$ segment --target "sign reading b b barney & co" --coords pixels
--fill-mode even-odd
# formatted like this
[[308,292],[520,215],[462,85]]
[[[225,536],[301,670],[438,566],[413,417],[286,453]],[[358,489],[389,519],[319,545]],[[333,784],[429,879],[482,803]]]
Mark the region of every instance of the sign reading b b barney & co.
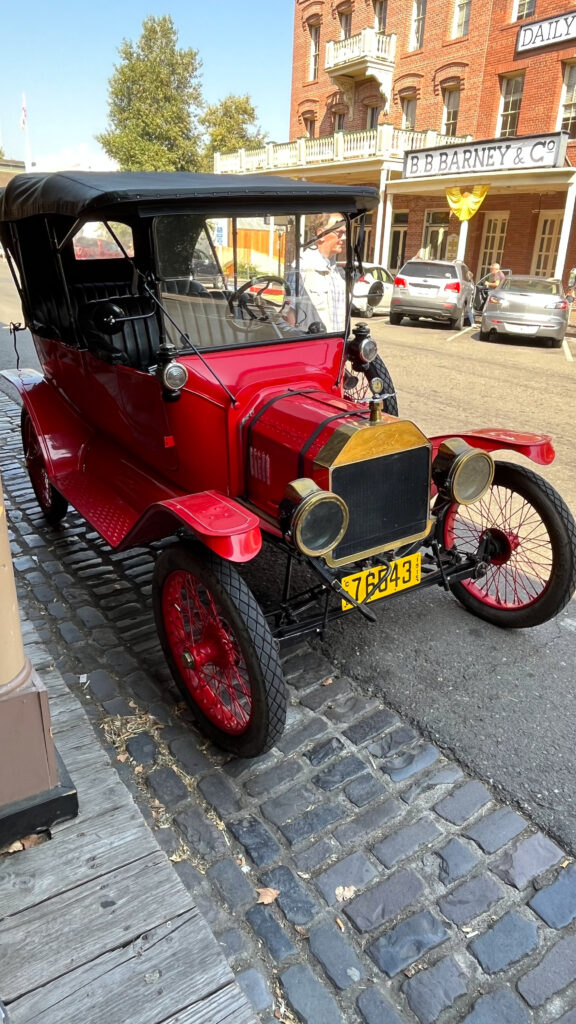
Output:
[[518,171],[539,168],[562,167],[564,162],[568,137],[567,133],[558,132],[547,134],[509,138],[501,138],[405,152],[403,178],[417,178],[441,176],[472,172]]

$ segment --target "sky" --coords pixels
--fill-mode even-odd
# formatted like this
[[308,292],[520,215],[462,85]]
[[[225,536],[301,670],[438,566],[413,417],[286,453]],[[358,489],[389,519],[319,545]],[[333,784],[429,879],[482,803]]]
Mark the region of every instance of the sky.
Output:
[[[109,79],[119,59],[118,48],[124,38],[137,42],[145,17],[170,14],[178,33],[178,46],[198,50],[202,63],[202,82],[205,101],[213,104],[231,93],[249,94],[256,108],[258,122],[273,142],[288,141],[294,0],[252,0],[244,5],[235,0],[172,0],[169,4],[139,3],[134,0],[98,0],[89,4],[78,0],[30,0],[23,6],[15,0],[0,0],[0,17],[2,45],[0,85],[0,144],[6,158],[26,160],[26,133],[31,159],[39,170],[78,168],[102,169],[108,165],[106,156],[93,137],[107,127]],[[28,133],[21,130],[22,94],[26,97]]]

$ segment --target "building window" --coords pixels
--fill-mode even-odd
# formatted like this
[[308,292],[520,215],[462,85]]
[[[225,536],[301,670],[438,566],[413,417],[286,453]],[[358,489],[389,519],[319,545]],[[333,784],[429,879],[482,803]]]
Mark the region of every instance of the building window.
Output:
[[309,72],[308,77],[310,81],[318,79],[319,61],[320,27],[318,23],[308,24],[310,39],[309,62]]
[[408,226],[408,211],[393,211],[390,246],[388,262],[389,269],[395,272],[402,266],[405,261],[406,245]]
[[334,115],[334,131],[340,132],[344,130],[345,122],[345,113],[339,112]]
[[312,116],[303,116],[303,121],[305,133],[308,138],[315,138],[315,118]]
[[348,10],[339,12],[340,32],[340,39],[347,39],[351,37],[352,31],[352,18],[351,11]]
[[412,19],[409,49],[411,51],[419,50],[423,47],[426,6],[426,0],[413,0]]
[[471,0],[456,0],[454,14],[454,19],[452,37],[455,38],[465,36],[469,33],[469,28],[471,4]]
[[535,14],[536,4],[536,0],[515,0],[512,21],[523,20],[531,17]]
[[404,94],[401,98],[402,116],[402,128],[406,130],[414,130],[416,118],[417,98],[415,93]]
[[561,114],[561,130],[568,133],[571,139],[576,139],[576,64],[568,65],[565,70],[563,104]]
[[542,211],[539,218],[532,264],[530,273],[535,276],[554,277],[559,245],[560,235],[564,216],[562,211]]
[[501,137],[508,137],[517,135],[518,122],[522,98],[524,79],[524,74],[502,79],[501,90],[501,106],[499,130],[497,134]]
[[379,107],[377,106],[371,106],[367,108],[366,126],[368,130],[372,130],[376,129],[378,125]]
[[483,240],[482,240],[480,261],[478,269],[478,279],[484,277],[489,271],[492,264],[497,263],[502,264],[504,248],[508,223],[508,214],[503,212],[494,212],[485,215]]
[[446,255],[450,214],[449,211],[427,211],[425,217],[425,222],[423,240],[423,244],[421,252],[424,259],[444,259]]
[[374,0],[374,14],[375,18],[374,27],[377,32],[385,32],[386,27],[387,9],[387,0]]
[[449,136],[455,136],[457,133],[457,126],[459,110],[460,96],[460,88],[450,88],[443,90],[443,99],[444,105],[443,112],[442,133]]

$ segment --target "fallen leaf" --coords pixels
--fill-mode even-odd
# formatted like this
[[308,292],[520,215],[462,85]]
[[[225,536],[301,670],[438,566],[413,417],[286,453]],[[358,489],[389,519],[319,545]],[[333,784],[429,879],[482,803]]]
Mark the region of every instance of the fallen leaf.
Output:
[[126,762],[129,758],[129,755],[126,753],[122,753],[117,755],[117,760],[121,762],[122,763]]
[[566,859],[562,862],[561,867],[564,868],[570,864],[571,863],[569,859]]
[[21,841],[24,849],[35,847],[40,845],[47,841],[47,837],[45,835],[37,834],[31,834],[31,835],[24,837]]
[[328,686],[332,684],[333,682],[333,677],[329,677],[329,678],[323,681],[321,685],[324,686]]
[[341,919],[337,917],[336,918],[335,920],[338,927],[341,931],[345,931],[345,926]]
[[24,849],[23,843],[19,839],[13,843],[7,848],[6,852],[10,854],[11,853],[18,852]]
[[257,888],[258,897],[257,904],[272,904],[280,893],[280,891],[273,888]]
[[300,935],[304,937],[308,937],[308,935],[307,930],[302,927],[297,925],[296,924],[295,929]]
[[355,895],[357,891],[357,887],[352,885],[353,886],[337,886],[335,889],[335,894],[337,901],[345,901],[351,899]]

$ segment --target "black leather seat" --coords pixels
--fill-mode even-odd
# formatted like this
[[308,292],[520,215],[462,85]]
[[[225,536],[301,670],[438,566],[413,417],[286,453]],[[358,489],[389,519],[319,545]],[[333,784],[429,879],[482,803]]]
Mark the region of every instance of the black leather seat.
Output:
[[[150,311],[150,300],[147,296],[131,294],[123,283],[116,282],[100,282],[73,285],[72,293],[76,309],[81,337],[90,350],[100,357],[125,364],[137,369],[145,371],[156,362],[156,356],[160,341],[158,322],[156,312],[151,316],[146,316]],[[82,311],[89,304],[108,299],[123,308],[123,298],[126,315],[139,317],[124,324],[121,332],[113,335],[107,335],[86,324],[88,318],[82,316]]]

